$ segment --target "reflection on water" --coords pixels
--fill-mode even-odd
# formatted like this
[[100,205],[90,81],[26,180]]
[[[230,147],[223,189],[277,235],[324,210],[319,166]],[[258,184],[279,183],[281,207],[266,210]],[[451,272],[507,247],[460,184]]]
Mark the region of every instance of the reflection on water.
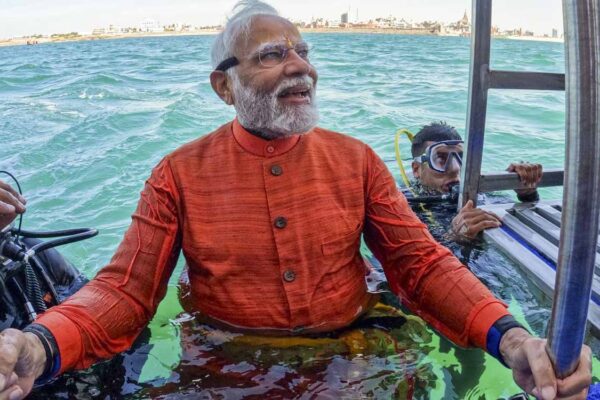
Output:
[[350,328],[326,335],[290,337],[271,337],[236,334],[201,324],[191,316],[184,314],[174,322],[180,331],[182,353],[180,362],[169,377],[140,384],[135,382],[149,353],[148,345],[138,344],[136,349],[111,361],[83,373],[67,375],[51,385],[39,390],[33,398],[61,397],[66,398],[77,393],[77,398],[116,398],[120,397],[169,399],[180,398],[234,399],[295,398],[354,398],[358,397],[394,399],[428,398],[427,390],[435,379],[431,366],[423,360],[432,348],[432,334],[420,318],[405,314],[397,309],[380,303]]

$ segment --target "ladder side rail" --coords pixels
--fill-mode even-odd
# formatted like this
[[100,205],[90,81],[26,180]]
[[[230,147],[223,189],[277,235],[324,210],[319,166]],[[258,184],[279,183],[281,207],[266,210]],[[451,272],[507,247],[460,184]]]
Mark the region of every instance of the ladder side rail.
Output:
[[558,376],[562,378],[569,375],[577,368],[584,337],[593,277],[600,209],[600,123],[600,0],[563,0],[563,8],[565,27],[567,131],[565,173],[559,258],[556,281],[556,294],[554,298],[547,345]]
[[476,205],[481,170],[488,92],[488,84],[487,79],[489,71],[491,39],[492,0],[473,0],[472,18],[473,24],[471,38],[471,57],[469,87],[469,92],[463,165],[461,172],[461,186],[459,195],[458,208],[462,208],[468,200],[472,200]]

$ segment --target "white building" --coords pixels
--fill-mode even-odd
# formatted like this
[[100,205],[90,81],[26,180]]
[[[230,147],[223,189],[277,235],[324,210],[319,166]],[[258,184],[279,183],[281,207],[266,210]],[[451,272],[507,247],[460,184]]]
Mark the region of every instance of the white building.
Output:
[[399,20],[401,21],[396,21],[394,24],[394,28],[399,29],[410,29],[412,28],[412,24],[403,19]]
[[140,23],[140,30],[143,32],[161,32],[164,30],[163,29],[158,21],[151,19],[146,19]]

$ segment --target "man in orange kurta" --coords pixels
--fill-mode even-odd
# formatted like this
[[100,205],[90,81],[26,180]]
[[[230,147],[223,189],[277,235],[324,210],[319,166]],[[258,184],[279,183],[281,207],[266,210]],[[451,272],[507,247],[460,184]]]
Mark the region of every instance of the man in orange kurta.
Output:
[[447,249],[436,243],[409,207],[382,161],[366,144],[341,134],[315,127],[317,117],[314,97],[317,74],[308,57],[308,49],[294,25],[273,13],[268,5],[255,1],[241,8],[215,42],[211,83],[220,98],[236,107],[237,119],[167,155],[153,171],[144,188],[133,221],[114,257],[89,284],[65,303],[46,312],[23,333],[14,330],[2,334],[0,349],[9,349],[15,358],[0,357],[0,395],[28,393],[34,378],[51,376],[75,368],[83,368],[128,348],[158,308],[181,250],[187,261],[191,292],[184,306],[232,328],[282,334],[329,331],[345,327],[365,313],[375,303],[365,284],[365,265],[359,251],[361,235],[382,264],[392,290],[415,312],[459,345],[485,348],[514,369],[517,383],[547,399],[557,394],[581,393],[590,376],[589,349],[584,350],[579,371],[565,381],[555,379],[541,339],[535,339],[511,320],[504,304],[495,298]]

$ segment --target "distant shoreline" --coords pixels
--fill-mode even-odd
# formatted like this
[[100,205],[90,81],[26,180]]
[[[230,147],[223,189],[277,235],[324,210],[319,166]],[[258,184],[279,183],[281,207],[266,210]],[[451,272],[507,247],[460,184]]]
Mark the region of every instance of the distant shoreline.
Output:
[[[119,39],[149,37],[193,36],[216,35],[221,31],[212,29],[201,30],[186,32],[147,32],[95,35],[84,35],[74,36],[64,35],[52,37],[32,38],[22,38],[0,39],[0,47],[28,45],[28,42],[35,45],[49,43],[75,42],[84,41]],[[300,32],[305,33],[329,33],[352,34],[358,33],[363,34],[409,35],[440,36],[455,37],[458,35],[442,35],[433,33],[426,29],[403,29],[381,28],[299,28]],[[563,38],[538,37],[523,36],[494,36],[493,39],[523,40],[528,41],[558,42],[562,44]]]

